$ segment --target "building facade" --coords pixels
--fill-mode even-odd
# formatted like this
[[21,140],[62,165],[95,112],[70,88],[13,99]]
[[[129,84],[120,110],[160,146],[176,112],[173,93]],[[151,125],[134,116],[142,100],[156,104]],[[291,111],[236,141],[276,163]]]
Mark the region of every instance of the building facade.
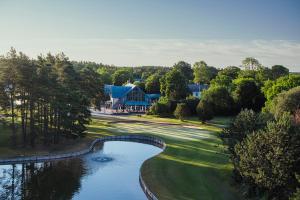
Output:
[[[104,86],[104,90],[105,94],[109,97],[109,100],[105,102],[105,108],[119,111],[134,112],[144,112],[155,102],[160,98],[160,94],[146,94],[142,89],[137,86],[130,83],[123,86],[107,85]],[[208,85],[193,84],[189,84],[188,87],[189,92],[196,98],[201,98],[202,91],[208,88]]]
[[203,91],[204,90],[208,89],[209,86],[206,84],[188,84],[188,88],[192,95],[195,97],[200,99],[201,97],[201,95]]
[[109,108],[115,110],[120,110],[134,112],[134,111],[139,112],[143,112],[147,110],[152,104],[154,102],[158,100],[160,96],[160,94],[147,94],[141,89],[139,87],[132,84],[127,84],[123,86],[105,85],[105,86],[104,90],[105,94],[109,96],[109,100],[107,101],[106,102],[106,108]]

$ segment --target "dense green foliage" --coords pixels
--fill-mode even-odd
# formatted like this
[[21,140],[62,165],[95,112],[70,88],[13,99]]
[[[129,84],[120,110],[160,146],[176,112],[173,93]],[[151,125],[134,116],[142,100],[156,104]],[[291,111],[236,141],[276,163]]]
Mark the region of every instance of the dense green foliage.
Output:
[[135,81],[133,84],[137,86],[142,90],[145,92],[146,91],[145,88],[145,83],[141,81]]
[[193,67],[194,73],[194,82],[197,83],[205,84],[209,84],[211,80],[215,78],[218,72],[219,71],[215,68],[207,65],[204,61],[199,61],[201,62],[196,62]]
[[82,93],[84,93],[86,97],[91,100],[92,105],[99,109],[100,109],[101,102],[103,101],[104,97],[104,93],[103,88],[104,86],[102,80],[103,82],[103,79],[101,75],[100,75],[91,68],[87,68],[89,67],[85,68],[84,68],[80,71],[79,72],[80,80],[78,83],[81,88]]
[[283,91],[286,91],[290,89],[295,87],[300,86],[300,75],[287,75],[289,76],[285,76],[273,81],[267,81],[262,89],[267,100],[268,101],[272,100],[274,97]]
[[229,127],[224,129],[222,135],[223,138],[225,138],[229,139],[228,143],[230,151],[233,153],[234,146],[238,143],[242,141],[246,136],[250,134],[254,131],[261,129],[265,127],[267,122],[267,121],[272,117],[268,115],[263,113],[256,113],[252,110],[247,109],[243,109],[235,118],[235,119]]
[[272,65],[271,71],[272,69],[273,80],[275,80],[283,76],[285,76],[289,75],[289,69],[281,65],[274,65],[273,67]]
[[207,121],[208,120],[212,119],[214,115],[213,110],[213,105],[208,102],[209,101],[203,100],[201,101],[200,101],[196,109],[199,120],[203,122],[203,123]]
[[183,99],[188,95],[187,82],[186,78],[177,70],[175,69],[173,69],[166,74],[162,80],[161,78],[161,93],[165,95],[168,99],[173,100],[179,100]]
[[186,103],[186,104],[188,107],[191,113],[191,115],[195,115],[197,114],[196,111],[197,106],[200,100],[196,97],[192,96],[188,96],[183,102]]
[[117,72],[116,70],[112,76],[112,80],[113,84],[119,86],[125,84],[125,83],[133,81],[133,76],[131,72],[129,70],[125,69],[118,69]]
[[154,94],[159,94],[160,92],[160,81],[159,81],[161,77],[158,73],[154,73],[156,74],[151,75],[146,79],[145,84],[145,89],[147,93]]
[[155,102],[155,103],[151,105],[153,106],[151,106],[149,111],[148,114],[157,115],[162,117],[169,116],[170,112],[168,105],[160,102]]
[[[221,135],[228,144],[234,166],[234,177],[247,197],[264,197],[268,199],[285,199],[292,198],[297,199],[299,184],[296,177],[299,172],[299,132],[300,118],[299,93],[300,79],[299,75],[289,75],[289,70],[282,65],[275,65],[271,68],[264,67],[257,59],[249,57],[242,61],[244,69],[232,66],[220,70],[207,65],[204,61],[196,62],[193,66],[183,61],[178,62],[170,69],[163,71],[149,71],[145,69],[142,73],[138,70],[122,68],[118,70],[128,70],[131,74],[133,79],[140,78],[145,82],[145,89],[147,93],[161,93],[162,97],[150,109],[148,113],[165,117],[173,116],[182,120],[188,115],[198,115],[200,121],[204,122],[218,115],[233,115],[239,113],[229,127],[224,129]],[[187,83],[209,84],[209,89],[202,91],[200,100],[194,97],[186,98],[188,94]],[[265,105],[264,112],[260,112]],[[128,80],[122,80],[123,84]]]
[[233,92],[233,97],[237,105],[238,106],[242,109],[249,108],[247,109],[252,109],[256,111],[259,111],[263,107],[265,102],[265,98],[261,91],[259,87],[256,83],[254,79],[250,78],[239,78],[235,80],[234,81],[235,89]]
[[[153,66],[143,66],[129,67],[121,66],[107,65],[100,63],[82,61],[78,62],[76,61],[72,61],[72,63],[76,71],[79,71],[84,68],[90,68],[96,71],[100,74],[104,74],[107,75],[103,78],[110,80],[112,80],[112,76],[117,70],[124,69],[130,72],[131,76],[135,79],[140,79],[145,80],[151,75],[155,73],[161,74],[162,75],[169,71],[170,69],[169,67]],[[110,84],[104,80],[102,81],[106,84]],[[127,79],[126,82],[122,83],[123,84],[127,82]]]
[[174,116],[178,119],[182,120],[186,117],[190,115],[190,111],[189,108],[186,103],[178,103],[174,112]]
[[293,115],[295,115],[298,110],[300,109],[300,86],[299,86],[286,91],[285,91],[281,93],[271,101],[267,108],[275,117],[278,117],[283,114],[281,113],[287,112]]
[[[191,83],[191,77],[194,77],[194,83],[203,84],[209,84],[209,89],[206,91],[201,91],[201,100],[203,101],[199,107],[198,117],[205,110],[202,105],[208,105],[212,110],[204,112],[212,116],[221,115],[232,115],[237,113],[243,109],[251,109],[255,111],[259,111],[263,108],[268,97],[267,93],[271,93],[270,88],[278,82],[279,85],[282,85],[280,80],[290,80],[285,88],[288,89],[297,85],[297,75],[282,77],[288,74],[288,69],[280,65],[276,65],[271,68],[264,67],[254,58],[249,57],[242,62],[245,67],[244,71],[234,66],[230,66],[219,70],[213,67],[208,66],[204,61],[196,62],[191,70],[191,65],[183,61],[178,62],[174,65],[172,70],[163,75],[156,73],[149,76],[145,83],[147,92],[151,93],[158,90],[159,86],[161,95],[171,100],[179,102],[185,102],[184,97],[188,94],[188,90],[184,89],[186,83]],[[196,106],[189,106],[192,115],[196,115],[197,111]],[[283,87],[280,86],[280,90],[276,89],[276,91],[282,91]],[[273,92],[272,96],[279,93]],[[182,81],[184,76],[186,81]],[[193,76],[190,74],[193,70]],[[211,118],[210,116],[203,118]]]
[[201,100],[202,101],[204,101],[211,105],[212,112],[213,114],[218,116],[221,115],[229,115],[234,113],[234,101],[230,94],[226,88],[221,86],[217,86],[215,87],[211,87],[203,93]]
[[[90,115],[89,106],[99,107],[104,98],[103,89],[103,84],[110,84],[121,85],[132,82],[148,93],[161,93],[161,98],[152,105],[148,113],[164,117],[174,116],[181,120],[190,115],[197,115],[200,121],[205,122],[216,116],[225,116],[238,114],[230,126],[223,131],[222,136],[229,146],[229,150],[234,166],[234,178],[243,186],[247,186],[246,194],[251,197],[264,196],[268,199],[278,199],[299,198],[299,188],[300,184],[297,180],[297,174],[300,174],[299,168],[300,124],[300,75],[289,75],[288,69],[279,65],[274,65],[271,69],[263,66],[254,58],[246,58],[243,62],[245,70],[232,66],[220,70],[207,65],[204,61],[196,62],[192,69],[190,64],[183,61],[176,63],[173,68],[155,67],[118,67],[88,62],[71,62],[64,54],[41,56],[34,60],[30,60],[27,56],[12,49],[7,55],[0,58],[0,103],[1,113],[0,117],[9,119],[12,139],[12,144],[16,147],[18,139],[16,132],[21,132],[23,145],[35,145],[39,140],[46,144],[57,143],[62,136],[83,136],[89,121]],[[200,99],[189,96],[188,83],[209,84],[209,89],[202,91]],[[260,112],[264,106],[264,112]]]
[[236,79],[238,76],[241,70],[239,67],[231,66],[229,66],[225,68],[218,72],[218,75],[223,75],[231,77],[231,79]]
[[221,74],[218,74],[212,81],[211,79],[210,86],[211,87],[216,87],[220,86],[221,87],[225,87],[230,93],[233,90],[234,86],[234,84],[232,82],[233,79],[229,76]]
[[23,145],[31,144],[31,146],[35,146],[37,139],[42,139],[44,143],[57,143],[62,135],[82,135],[86,129],[84,125],[88,124],[90,115],[89,106],[103,95],[103,85],[99,75],[90,68],[85,68],[79,71],[75,70],[72,64],[64,54],[59,54],[55,56],[49,54],[45,57],[39,56],[37,60],[30,60],[27,56],[22,53],[17,53],[13,48],[7,55],[0,58],[0,94],[1,110],[9,115],[11,120],[12,140],[13,146],[17,146],[17,140],[16,136],[17,128],[16,121],[20,119]]
[[229,145],[229,149],[231,153],[234,166],[234,178],[243,185],[246,190],[246,195],[250,197],[259,196],[265,196],[269,199],[297,199],[298,191],[300,184],[297,180],[296,175],[300,173],[299,167],[300,161],[299,157],[300,151],[300,114],[299,110],[300,94],[299,86],[288,91],[284,91],[274,97],[270,102],[265,113],[256,113],[250,110],[244,110],[238,115],[230,126],[223,131],[222,136]]
[[247,70],[241,70],[239,73],[237,78],[250,78],[256,80],[256,77],[259,71],[257,70],[251,70],[245,69]]
[[98,74],[99,72],[102,81],[103,81],[104,84],[112,84],[112,77],[110,73],[105,69],[103,68],[99,68],[97,71]]
[[242,62],[242,63],[245,68],[245,69],[252,70],[258,69],[261,65],[258,60],[252,57],[249,57],[245,58]]
[[180,61],[174,65],[173,68],[174,69],[178,70],[185,78],[185,79],[189,81],[190,79],[192,82],[193,78],[193,71],[190,64],[183,61]]
[[295,175],[300,172],[299,163],[300,147],[299,149],[300,141],[299,127],[294,127],[291,122],[290,114],[285,114],[273,122],[268,122],[266,129],[255,132],[247,136],[247,138],[235,146],[236,160],[236,167],[243,179],[250,183],[254,184],[268,192],[268,199],[287,199],[294,192],[297,185],[297,181]]

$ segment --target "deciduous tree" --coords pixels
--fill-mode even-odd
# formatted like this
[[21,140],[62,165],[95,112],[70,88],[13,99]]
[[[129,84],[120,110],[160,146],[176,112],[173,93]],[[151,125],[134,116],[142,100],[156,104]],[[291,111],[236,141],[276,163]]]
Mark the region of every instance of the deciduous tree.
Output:
[[274,80],[278,79],[280,77],[289,75],[289,69],[281,65],[273,65],[271,69],[273,77]]
[[167,73],[161,83],[161,92],[167,96],[170,100],[179,100],[183,99],[187,96],[188,92],[187,85],[187,81],[186,79],[178,70],[174,69]]
[[300,86],[299,86],[283,92],[279,94],[278,95],[278,96],[273,99],[268,106],[268,110],[276,116],[274,117],[279,117],[283,114],[281,113],[287,112],[291,114],[292,115],[294,115],[299,108],[300,110]]
[[173,68],[177,70],[181,73],[183,74],[183,75],[186,79],[186,80],[190,81],[188,80],[193,80],[193,71],[190,64],[183,61],[179,61],[178,63],[174,64]]
[[241,109],[246,109],[244,108],[252,109],[255,111],[260,111],[265,102],[265,98],[263,94],[261,93],[260,89],[256,84],[255,80],[250,78],[241,78],[234,80],[235,89],[233,92],[233,96],[235,100],[235,102],[239,105]]
[[245,69],[250,70],[257,70],[261,65],[258,60],[252,57],[249,57],[245,58],[242,62],[242,63],[245,68]]
[[146,79],[145,84],[145,89],[147,93],[154,94],[159,94],[160,92],[160,80],[161,76],[160,75],[156,73],[156,74],[151,75]]
[[243,178],[249,182],[255,183],[259,187],[265,189],[268,193],[269,199],[288,199],[296,188],[297,182],[295,174],[299,172],[299,161],[300,147],[299,149],[300,141],[299,128],[292,126],[290,115],[285,112],[277,121],[268,123],[266,130],[261,130],[247,136],[247,138],[239,144],[236,145],[235,150],[237,156],[236,161],[236,167]]
[[133,76],[131,71],[124,69],[120,69],[116,71],[115,72],[112,77],[112,81],[114,85],[118,85],[119,86],[129,81],[132,81],[133,80]]
[[194,75],[194,81],[195,83],[199,83],[204,84],[202,83],[209,84],[211,80],[215,78],[218,72],[218,70],[216,68],[208,66],[204,61],[199,61],[201,62],[196,62],[193,67]]
[[235,79],[237,78],[239,73],[242,70],[238,67],[234,66],[229,66],[225,68],[218,72],[218,75],[225,75],[231,77],[231,79]]

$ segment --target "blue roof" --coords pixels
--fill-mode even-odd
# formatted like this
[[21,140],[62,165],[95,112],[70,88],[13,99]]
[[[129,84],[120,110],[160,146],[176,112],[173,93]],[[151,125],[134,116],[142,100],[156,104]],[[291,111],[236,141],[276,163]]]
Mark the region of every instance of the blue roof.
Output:
[[109,85],[105,85],[105,88],[104,89],[106,94],[111,94],[112,98],[120,98],[127,94],[133,87],[131,86],[119,86]]

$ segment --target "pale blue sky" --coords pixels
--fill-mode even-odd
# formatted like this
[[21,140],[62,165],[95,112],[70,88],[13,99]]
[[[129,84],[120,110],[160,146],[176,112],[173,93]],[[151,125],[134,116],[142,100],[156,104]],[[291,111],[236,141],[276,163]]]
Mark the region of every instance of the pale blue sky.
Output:
[[244,57],[249,56],[257,57],[262,63],[268,66],[275,64],[283,64],[289,67],[294,71],[300,71],[300,49],[300,0],[205,0],[97,0],[54,0],[50,1],[34,0],[19,1],[9,0],[0,0],[0,54],[4,53],[12,46],[32,56],[36,56],[40,52],[45,53],[49,51],[53,53],[63,51],[73,60],[88,60],[118,65],[170,65],[182,59],[192,63],[200,59],[206,60],[209,64],[218,67],[229,65],[239,65]]

